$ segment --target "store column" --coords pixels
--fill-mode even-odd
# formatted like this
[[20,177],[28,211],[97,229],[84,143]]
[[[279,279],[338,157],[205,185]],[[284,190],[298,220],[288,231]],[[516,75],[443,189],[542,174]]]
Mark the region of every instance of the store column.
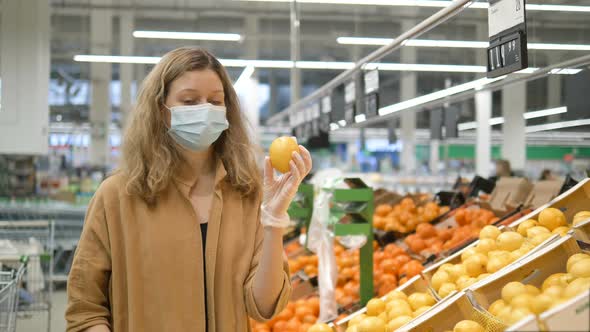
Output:
[[[415,136],[416,128],[416,113],[413,111],[404,111],[401,116],[401,133],[400,138],[402,142],[402,148],[400,162],[402,172],[406,174],[411,174],[415,172],[416,168]],[[400,101],[405,101],[416,97],[417,85],[417,76],[415,72],[402,72],[400,82]],[[416,47],[401,47],[401,63],[416,63]],[[402,21],[402,31],[406,31],[412,28],[416,23],[412,21]]]
[[476,147],[475,151],[476,167],[476,174],[485,177],[490,177],[491,155],[491,130],[490,121],[492,110],[492,95],[491,91],[478,91],[475,96],[476,126],[477,124],[476,133]]
[[[94,166],[105,167],[109,165],[110,158],[109,127],[111,120],[111,105],[109,89],[112,76],[112,65],[108,63],[90,63],[91,90],[90,121],[91,134],[89,151],[90,157],[90,164]],[[112,48],[112,12],[109,10],[96,9],[91,11],[90,20],[90,42],[91,54],[102,55],[107,55],[111,54]]]
[[[119,76],[120,80],[121,99],[120,104],[121,126],[122,128],[126,125],[133,103],[133,97],[131,92],[133,77],[133,64],[120,64]],[[133,12],[125,11],[120,15],[119,34],[121,55],[128,56],[132,56],[134,47],[133,40],[134,19]]]
[[[239,90],[240,98],[242,102],[243,109],[252,128],[252,136],[257,143],[260,123],[260,108],[257,88],[258,86],[258,78],[257,69],[254,69],[250,76],[245,79]],[[245,22],[245,51],[247,59],[254,60],[258,58],[258,39],[259,21],[257,16],[247,16]],[[243,71],[249,70],[249,68],[244,68]]]
[[525,171],[526,155],[525,121],[524,116],[526,108],[526,83],[522,82],[505,86],[502,90],[502,110],[504,119],[504,123],[502,129],[502,136],[503,140],[502,147],[502,158],[510,161],[512,170]]
[[[565,104],[562,98],[562,79],[565,75],[547,75],[547,108],[554,108],[558,107],[565,106]],[[555,64],[563,60],[560,53],[549,53],[549,64]],[[560,121],[562,114],[556,114],[547,117],[547,121],[548,123]]]
[[50,5],[48,1],[28,0],[11,0],[2,2],[0,33],[0,153],[15,154],[48,154],[48,132],[49,112],[48,99],[50,68]]

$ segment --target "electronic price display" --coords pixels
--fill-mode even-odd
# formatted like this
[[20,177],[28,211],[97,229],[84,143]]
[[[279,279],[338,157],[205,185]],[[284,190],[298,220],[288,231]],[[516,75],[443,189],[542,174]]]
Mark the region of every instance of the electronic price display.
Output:
[[504,75],[527,68],[528,66],[528,57],[525,0],[489,0],[488,18],[489,36],[489,46],[487,50],[487,77],[492,78]]
[[331,96],[326,96],[321,99],[321,103],[320,126],[320,130],[324,132],[329,132],[330,130],[331,117],[332,105],[332,101]]
[[371,70],[364,73],[365,110],[366,118],[370,118],[378,116],[379,102],[379,74],[378,70]]
[[356,107],[355,103],[356,99],[356,86],[355,81],[350,81],[352,82],[347,83],[345,87],[345,92],[344,96],[345,98],[344,119],[346,122],[346,124],[350,124],[354,123]]

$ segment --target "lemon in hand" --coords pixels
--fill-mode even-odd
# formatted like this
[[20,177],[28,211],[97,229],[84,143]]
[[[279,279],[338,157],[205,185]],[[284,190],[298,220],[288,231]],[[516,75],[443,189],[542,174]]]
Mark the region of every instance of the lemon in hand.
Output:
[[292,158],[293,152],[299,152],[299,147],[295,138],[293,137],[284,136],[276,139],[272,142],[269,151],[269,155],[272,167],[282,173],[286,173],[291,169],[289,164]]

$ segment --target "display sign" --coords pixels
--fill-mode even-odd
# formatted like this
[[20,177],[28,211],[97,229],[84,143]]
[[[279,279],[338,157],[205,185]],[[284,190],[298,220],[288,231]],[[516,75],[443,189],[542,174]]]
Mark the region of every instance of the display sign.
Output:
[[316,104],[312,105],[310,109],[311,111],[311,125],[312,123],[311,136],[313,137],[318,136],[320,135],[321,127],[321,123],[320,116],[321,114],[320,109],[320,105],[316,103]]
[[351,81],[345,85],[345,102],[346,104],[353,103],[356,99],[356,85],[354,81]]
[[444,112],[444,120],[445,134],[445,138],[458,138],[458,127],[459,109],[454,106],[448,106],[450,107],[445,107]]
[[365,94],[367,95],[374,92],[377,92],[379,88],[379,74],[378,70],[372,70],[364,73],[364,86]]
[[326,96],[322,98],[321,103],[320,129],[325,132],[328,132],[330,128],[331,119],[332,101],[331,96]]
[[526,28],[526,19],[525,0],[489,0],[488,19],[489,37],[490,45],[487,50],[487,77],[492,78],[508,74],[528,67],[527,33]]
[[353,80],[345,85],[345,93],[344,95],[345,99],[344,116],[345,124],[350,124],[354,123],[356,112],[356,107],[355,103],[356,97],[356,85]]
[[430,139],[433,140],[441,140],[443,137],[442,129],[443,119],[442,109],[435,109],[437,110],[432,110],[430,113]]
[[331,112],[332,108],[332,105],[331,96],[326,96],[322,98],[322,113],[326,114],[327,113]]

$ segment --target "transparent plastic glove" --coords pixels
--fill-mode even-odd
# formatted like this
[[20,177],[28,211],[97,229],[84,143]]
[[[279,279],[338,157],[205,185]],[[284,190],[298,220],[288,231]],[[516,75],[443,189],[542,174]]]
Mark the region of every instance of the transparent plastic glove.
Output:
[[277,177],[272,167],[269,156],[265,160],[264,174],[263,197],[261,210],[261,221],[264,226],[282,228],[286,228],[289,224],[289,218],[287,210],[296,193],[301,182],[311,169],[312,165],[312,160],[309,151],[299,144],[300,153],[293,152],[292,159],[290,162],[290,171]]

